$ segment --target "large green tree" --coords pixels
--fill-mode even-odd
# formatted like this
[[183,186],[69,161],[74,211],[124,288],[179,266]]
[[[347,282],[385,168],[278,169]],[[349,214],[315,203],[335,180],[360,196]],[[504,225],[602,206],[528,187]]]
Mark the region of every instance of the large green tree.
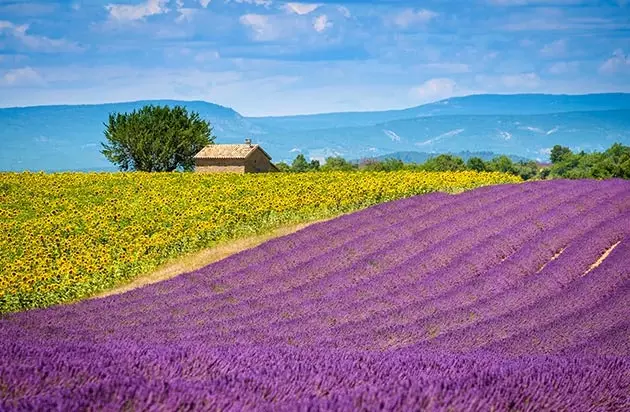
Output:
[[182,170],[192,170],[194,166],[194,155],[207,145],[213,143],[215,138],[212,134],[212,128],[208,122],[201,119],[198,113],[194,112],[188,113],[185,107],[177,106],[172,107],[148,105],[128,113],[114,113],[109,115],[109,120],[106,124],[105,136],[108,143],[102,143],[103,148],[101,152],[105,157],[124,171],[133,170],[152,172]]

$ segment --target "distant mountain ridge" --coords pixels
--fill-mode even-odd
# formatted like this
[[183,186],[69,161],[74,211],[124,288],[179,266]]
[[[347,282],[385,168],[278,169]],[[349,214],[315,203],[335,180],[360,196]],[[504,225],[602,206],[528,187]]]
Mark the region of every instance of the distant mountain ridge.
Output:
[[290,130],[309,130],[339,127],[350,127],[372,125],[394,121],[421,117],[445,115],[508,115],[512,114],[527,115],[557,113],[579,111],[596,111],[630,109],[630,93],[607,93],[605,94],[568,95],[534,94],[523,94],[507,95],[493,94],[471,95],[446,99],[435,102],[405,109],[384,111],[326,113],[322,114],[253,118],[249,118],[252,122],[261,126],[268,126]]
[[218,143],[237,143],[248,137],[262,145],[275,161],[290,161],[299,153],[321,160],[328,156],[340,155],[349,159],[376,157],[398,152],[440,153],[445,152],[489,152],[547,161],[550,148],[555,144],[562,144],[577,150],[603,150],[615,142],[630,144],[630,94],[610,93],[583,95],[475,95],[452,98],[407,109],[375,112],[336,113],[279,117],[244,117],[231,108],[200,101],[151,100],[93,105],[38,106],[0,109],[0,170],[111,170],[112,166],[99,152],[108,115],[113,112],[128,112],[148,104],[161,105],[183,105],[211,122]]

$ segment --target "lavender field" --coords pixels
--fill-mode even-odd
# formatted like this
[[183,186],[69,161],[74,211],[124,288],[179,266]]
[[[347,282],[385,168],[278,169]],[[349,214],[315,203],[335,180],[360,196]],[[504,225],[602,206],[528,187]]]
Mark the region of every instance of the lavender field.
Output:
[[309,227],[188,274],[119,295],[5,316],[0,325],[0,410],[520,410],[613,411],[630,410],[630,181],[558,180],[486,187],[456,195],[436,193],[386,203]]

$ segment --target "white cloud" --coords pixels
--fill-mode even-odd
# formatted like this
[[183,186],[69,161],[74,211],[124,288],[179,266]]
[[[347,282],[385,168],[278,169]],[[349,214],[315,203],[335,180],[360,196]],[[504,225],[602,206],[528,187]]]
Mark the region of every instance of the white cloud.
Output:
[[500,77],[500,80],[503,85],[509,88],[537,88],[540,84],[540,80],[539,76],[535,73],[521,73],[523,74],[504,75]]
[[211,2],[211,0],[199,0],[200,5],[204,8],[207,8],[208,6]]
[[313,26],[316,31],[320,33],[324,31],[328,28],[332,27],[332,23],[328,21],[328,17],[324,14],[317,17],[313,20]]
[[35,70],[30,67],[25,67],[23,68],[13,69],[6,72],[0,79],[0,84],[8,86],[20,86],[39,85],[44,83],[44,81],[40,74]]
[[420,24],[426,24],[438,15],[438,14],[432,11],[424,9],[418,10],[416,11],[412,9],[406,9],[393,17],[393,23],[398,26],[402,28],[406,28],[413,25]]
[[565,39],[560,39],[544,45],[540,51],[541,55],[548,57],[560,57],[566,53],[567,47],[567,43]]
[[144,2],[136,5],[132,4],[109,4],[104,7],[108,10],[111,19],[119,21],[131,21],[140,20],[153,15],[163,14],[169,11],[169,10],[166,6],[170,0],[147,0]]
[[599,71],[606,74],[612,74],[616,73],[630,70],[630,56],[624,53],[623,49],[618,49],[613,52],[612,57],[608,59],[600,66]]
[[426,81],[421,85],[411,89],[411,93],[417,97],[421,98],[424,101],[436,100],[452,96],[456,89],[456,83],[454,80],[447,78],[435,78]]
[[337,9],[345,18],[349,18],[351,17],[351,13],[349,9],[347,7],[343,6],[338,6]]
[[185,8],[181,7],[183,8],[178,8],[177,10],[179,14],[176,20],[177,23],[181,23],[187,21],[192,21],[193,17],[196,13],[198,9],[190,8]]
[[257,14],[247,14],[242,16],[241,16],[239,20],[241,24],[250,28],[253,32],[253,39],[257,41],[268,41],[277,39],[279,36],[279,30],[272,25],[268,16]]
[[500,6],[514,6],[537,5],[571,5],[585,3],[585,0],[488,0],[489,3]]
[[479,75],[475,76],[475,81],[480,84],[485,92],[503,92],[507,89],[511,91],[526,90],[537,89],[542,83],[540,78],[536,73],[531,72],[527,73],[512,74],[500,75]]
[[289,2],[284,7],[286,11],[294,13],[299,15],[303,15],[308,14],[320,7],[320,4],[314,3],[301,3]]
[[253,4],[255,5],[268,7],[272,4],[272,0],[226,0],[226,2],[228,2],[232,1],[241,4]]
[[525,47],[530,47],[534,45],[535,44],[534,41],[533,41],[529,39],[524,39],[519,42],[519,44],[520,46]]
[[579,67],[579,62],[572,61],[574,62],[557,62],[553,64],[548,68],[548,72],[555,75],[559,75],[569,73],[576,72]]
[[459,63],[426,63],[412,66],[412,68],[422,71],[438,72],[443,73],[467,73],[471,71],[469,64]]
[[29,25],[16,25],[8,21],[0,21],[0,33],[5,32],[19,41],[28,48],[32,50],[44,52],[72,52],[81,51],[83,48],[76,43],[62,39],[52,39],[44,36],[32,35],[28,33]]
[[205,52],[201,52],[197,53],[194,57],[195,62],[201,62],[214,61],[220,59],[220,55],[219,52],[215,51],[203,51]]
[[493,51],[485,54],[482,58],[483,61],[486,61],[493,60],[498,57],[499,53],[500,52],[494,51]]

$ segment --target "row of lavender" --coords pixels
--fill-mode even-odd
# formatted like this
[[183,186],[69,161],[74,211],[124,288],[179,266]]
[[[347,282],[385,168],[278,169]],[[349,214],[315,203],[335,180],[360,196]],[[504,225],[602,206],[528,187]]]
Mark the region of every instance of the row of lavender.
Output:
[[89,404],[98,409],[144,409],[151,405],[200,409],[293,409],[297,404],[306,409],[491,409],[615,409],[630,406],[630,281],[630,184],[626,181],[550,181],[482,188],[456,196],[433,194],[388,203],[317,225],[238,254],[201,270],[118,296],[19,314],[0,322],[0,340],[8,343],[0,348],[0,409],[80,408]]

